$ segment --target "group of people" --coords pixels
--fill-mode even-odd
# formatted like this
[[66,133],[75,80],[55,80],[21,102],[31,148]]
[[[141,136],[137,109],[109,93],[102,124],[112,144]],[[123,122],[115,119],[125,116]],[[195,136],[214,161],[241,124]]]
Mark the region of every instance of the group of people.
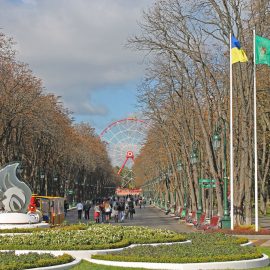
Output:
[[89,200],[84,203],[80,202],[76,206],[78,214],[78,218],[80,221],[83,217],[87,220],[91,219],[90,218],[90,210],[92,206],[94,211],[93,216],[95,223],[109,223],[112,218],[116,222],[122,222],[126,219],[133,219],[135,212],[135,206],[139,206],[139,208],[145,207],[146,203],[145,199],[141,197],[125,196],[127,197],[114,197],[110,198],[98,199],[90,201]]
[[94,219],[96,223],[108,223],[112,217],[116,223],[119,222],[123,222],[125,218],[126,219],[128,218],[133,219],[133,215],[135,214],[135,208],[134,201],[132,197],[128,197],[127,199],[123,198],[118,200],[119,199],[109,200],[111,199],[106,199],[102,201],[97,201],[94,208]]
[[82,202],[78,202],[77,206],[76,206],[78,214],[78,219],[81,220],[82,218],[82,214],[86,220],[89,220],[90,218],[90,213],[91,205],[92,207],[91,201],[87,200],[84,204]]

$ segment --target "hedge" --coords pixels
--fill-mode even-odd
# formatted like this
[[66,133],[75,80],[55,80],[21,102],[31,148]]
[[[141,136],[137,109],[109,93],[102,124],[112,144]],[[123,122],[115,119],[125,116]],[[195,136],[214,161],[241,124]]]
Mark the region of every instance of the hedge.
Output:
[[39,250],[71,250],[108,249],[123,247],[133,243],[152,243],[175,242],[185,241],[187,239],[185,235],[178,234],[169,230],[153,229],[145,227],[123,226],[101,225],[91,225],[83,230],[77,230],[69,228],[59,228],[51,230],[33,232],[32,234],[5,236],[0,236],[0,249],[7,249],[12,250],[16,249]]
[[22,228],[4,229],[0,229],[0,234],[3,233],[30,233],[43,231],[54,230],[64,230],[68,231],[77,230],[85,230],[89,228],[89,225],[81,223],[80,224],[64,225],[55,225],[48,228],[37,227],[35,228]]
[[3,270],[18,270],[32,268],[50,266],[65,264],[73,261],[74,259],[73,257],[67,254],[65,254],[56,257],[51,254],[44,254],[32,253],[16,255],[15,254],[14,250],[13,252],[1,252],[0,255],[0,269]]
[[239,239],[232,236],[227,236],[223,234],[192,234],[188,234],[188,239],[191,239],[192,242],[188,244],[179,244],[156,246],[142,246],[131,248],[129,248],[119,252],[97,255],[93,255],[92,258],[106,260],[119,261],[152,262],[158,262],[185,263],[208,262],[221,261],[242,260],[259,258],[263,255],[253,247],[243,247],[239,246],[239,243],[247,242],[245,238]]
[[204,257],[189,256],[183,257],[177,257],[163,256],[161,255],[157,258],[150,256],[139,257],[137,256],[129,256],[123,255],[125,256],[109,254],[104,255],[102,254],[96,255],[92,255],[91,258],[95,259],[112,261],[135,262],[142,262],[165,263],[192,263],[215,262],[233,261],[240,260],[246,260],[260,258],[263,256],[260,252],[253,252],[255,253],[247,254],[238,254],[210,256],[205,255]]

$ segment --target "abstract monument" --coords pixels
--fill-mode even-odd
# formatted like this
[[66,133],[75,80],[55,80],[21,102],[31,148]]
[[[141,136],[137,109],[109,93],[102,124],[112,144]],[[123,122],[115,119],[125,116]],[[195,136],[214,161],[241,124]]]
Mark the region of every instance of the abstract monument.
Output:
[[33,212],[27,212],[31,197],[32,193],[30,188],[23,182],[18,179],[16,173],[19,163],[15,162],[6,166],[0,170],[0,225],[7,224],[29,224],[38,223],[40,220],[40,214]]

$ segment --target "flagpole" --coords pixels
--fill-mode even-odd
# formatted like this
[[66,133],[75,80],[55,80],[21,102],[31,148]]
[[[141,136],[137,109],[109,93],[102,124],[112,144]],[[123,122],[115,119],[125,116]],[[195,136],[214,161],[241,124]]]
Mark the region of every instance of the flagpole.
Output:
[[230,208],[231,226],[231,230],[234,230],[234,198],[233,193],[234,195],[233,186],[233,170],[234,166],[233,151],[233,102],[232,83],[232,54],[231,52],[232,46],[231,42],[232,36],[231,32],[230,35],[230,80],[230,195],[231,203]]
[[253,33],[253,48],[254,58],[253,56],[254,62],[254,165],[255,173],[254,171],[255,191],[255,231],[258,232],[258,174],[257,176],[258,166],[257,147],[257,115],[256,96],[256,55],[255,51],[256,41],[255,36],[256,38],[255,30],[254,28]]

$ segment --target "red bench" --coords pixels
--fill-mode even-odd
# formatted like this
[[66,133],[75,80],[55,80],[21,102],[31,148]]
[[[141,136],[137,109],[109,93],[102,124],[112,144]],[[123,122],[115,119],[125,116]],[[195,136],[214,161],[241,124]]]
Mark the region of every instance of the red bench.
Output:
[[217,229],[219,226],[220,217],[218,216],[214,216],[210,219],[210,223],[209,224],[205,224],[199,227],[198,229],[206,230],[213,229]]
[[199,227],[205,224],[206,217],[206,213],[204,212],[202,213],[201,214],[199,221],[198,220],[194,220],[193,225],[194,223],[194,226],[198,228]]
[[192,215],[187,215],[186,218],[186,220],[185,220],[187,224],[191,224],[194,225],[193,221],[194,222],[195,222],[196,216],[196,211],[192,211],[191,214]]

